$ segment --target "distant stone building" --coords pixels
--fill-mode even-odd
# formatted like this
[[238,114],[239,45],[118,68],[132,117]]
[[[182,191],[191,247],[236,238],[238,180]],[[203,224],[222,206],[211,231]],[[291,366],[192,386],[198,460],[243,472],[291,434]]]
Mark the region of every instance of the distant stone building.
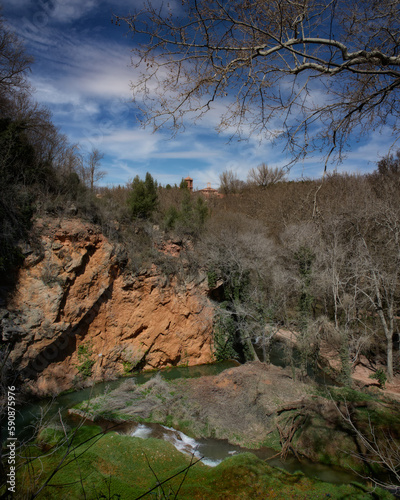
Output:
[[[207,187],[196,191],[196,193],[200,193],[201,194],[207,198],[214,197],[222,198],[224,195],[222,194],[217,190],[211,187],[211,182],[207,182]],[[184,179],[183,179],[186,183],[188,188],[191,193],[193,193],[193,179],[189,176]]]
[[200,193],[206,197],[208,198],[213,197],[218,197],[220,198],[224,196],[217,190],[211,187],[211,183],[207,183],[207,187],[198,191]]

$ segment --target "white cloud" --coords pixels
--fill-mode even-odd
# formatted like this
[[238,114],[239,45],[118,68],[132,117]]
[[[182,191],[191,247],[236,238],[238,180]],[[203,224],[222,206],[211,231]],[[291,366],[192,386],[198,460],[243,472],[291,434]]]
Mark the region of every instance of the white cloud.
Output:
[[96,142],[98,143],[100,148],[108,154],[120,160],[129,160],[135,162],[143,161],[151,157],[159,149],[160,137],[145,130],[131,128],[133,129],[121,129],[112,131],[108,133],[101,134],[101,130],[98,135],[89,136],[88,140],[96,138]]
[[153,158],[158,159],[156,158],[163,159],[208,159],[212,157],[219,157],[222,155],[216,151],[207,151],[185,150],[181,151],[175,150],[173,151],[156,153],[151,155]]
[[83,99],[87,97],[104,99],[113,98],[128,99],[130,95],[130,81],[132,77],[132,69],[128,66],[129,60],[129,51],[114,44],[82,42],[69,45],[60,40],[56,47],[48,45],[48,68],[46,74],[41,77],[52,83],[66,98],[72,94],[80,95]]
[[64,23],[70,23],[81,18],[98,6],[98,2],[94,0],[43,0],[33,3],[32,0],[12,0],[12,4],[6,6],[11,11],[21,13],[21,8],[24,15],[22,18],[25,22],[37,28],[44,28],[49,24],[53,22]]
[[64,23],[68,23],[77,20],[85,15],[95,7],[96,7],[97,3],[95,0],[54,0],[54,6],[53,10],[49,10],[49,15],[53,17],[56,21]]

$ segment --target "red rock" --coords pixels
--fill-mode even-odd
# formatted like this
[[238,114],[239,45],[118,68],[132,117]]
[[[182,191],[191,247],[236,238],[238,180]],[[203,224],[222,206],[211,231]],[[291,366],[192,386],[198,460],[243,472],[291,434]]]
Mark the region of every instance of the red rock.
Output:
[[165,280],[154,266],[150,270],[134,276],[119,269],[112,244],[94,226],[76,219],[57,221],[52,219],[38,221],[43,252],[42,258],[31,254],[19,274],[16,290],[7,308],[19,317],[20,326],[27,332],[11,354],[14,363],[20,366],[32,392],[42,395],[66,390],[82,379],[77,367],[83,362],[78,359],[78,347],[88,347],[86,358],[93,362],[91,380],[99,380],[113,378],[138,366],[145,370],[183,364],[192,365],[212,362],[212,328],[213,308],[206,296],[206,280],[196,286],[192,283],[178,287],[175,279]]

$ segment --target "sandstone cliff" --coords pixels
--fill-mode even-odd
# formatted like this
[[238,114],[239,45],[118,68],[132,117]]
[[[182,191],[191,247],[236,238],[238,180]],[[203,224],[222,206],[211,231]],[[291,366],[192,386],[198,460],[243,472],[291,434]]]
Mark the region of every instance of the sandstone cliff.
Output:
[[195,365],[212,361],[212,306],[207,299],[205,282],[200,280],[182,285],[174,278],[165,278],[155,267],[133,276],[119,268],[113,245],[94,226],[76,219],[65,220],[46,219],[37,222],[36,229],[40,237],[40,250],[30,251],[20,272],[15,290],[7,305],[8,312],[3,319],[3,338],[8,332],[19,336],[10,358],[33,393],[41,395],[59,392],[91,380],[109,379],[137,368],[150,369],[182,364]]

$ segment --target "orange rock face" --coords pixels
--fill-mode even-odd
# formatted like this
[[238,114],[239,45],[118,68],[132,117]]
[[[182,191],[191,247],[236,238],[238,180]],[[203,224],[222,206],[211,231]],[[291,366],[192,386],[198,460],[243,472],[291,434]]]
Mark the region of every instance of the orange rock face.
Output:
[[155,267],[138,275],[127,274],[119,269],[113,245],[93,226],[73,219],[61,221],[49,220],[38,222],[42,249],[26,257],[24,268],[20,271],[15,293],[8,305],[8,309],[24,333],[12,353],[12,361],[21,368],[21,373],[34,393],[40,395],[57,393],[89,380],[109,379],[136,369],[152,369],[183,364],[192,365],[212,362],[212,330],[213,308],[206,295],[207,289],[204,282],[193,282],[178,286],[176,278],[168,279],[159,273]]

